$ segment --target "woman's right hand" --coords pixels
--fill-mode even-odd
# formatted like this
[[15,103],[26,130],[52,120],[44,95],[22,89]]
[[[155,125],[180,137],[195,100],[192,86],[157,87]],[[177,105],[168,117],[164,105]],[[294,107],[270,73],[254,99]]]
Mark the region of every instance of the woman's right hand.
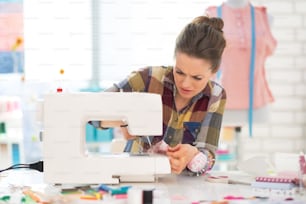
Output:
[[132,135],[129,134],[127,127],[121,127],[121,130],[123,135],[126,140],[131,140],[136,138],[136,136]]
[[123,135],[126,140],[131,140],[136,138],[136,136],[130,135],[127,128],[127,124],[124,121],[120,120],[116,120],[114,121],[101,121],[100,123],[100,127],[104,128],[108,128],[121,127],[120,129],[121,129]]

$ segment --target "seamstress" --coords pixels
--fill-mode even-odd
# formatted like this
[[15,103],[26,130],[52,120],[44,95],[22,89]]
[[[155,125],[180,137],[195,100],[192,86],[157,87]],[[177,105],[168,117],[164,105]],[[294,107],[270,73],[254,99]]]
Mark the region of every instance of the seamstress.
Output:
[[[196,18],[183,29],[176,39],[176,45],[174,51],[174,66],[164,67],[162,66],[146,67],[131,73],[127,78],[111,87],[106,91],[143,92],[156,93],[162,95],[163,111],[163,136],[151,136],[149,142],[144,139],[140,142],[128,133],[128,129],[123,127],[123,132],[128,141],[126,151],[138,151],[139,143],[144,152],[152,151],[165,154],[169,157],[171,168],[173,173],[178,174],[185,172],[192,175],[200,175],[212,168],[219,139],[219,135],[226,98],[225,90],[215,82],[210,80],[214,74],[218,71],[222,54],[226,44],[223,34],[223,21],[219,18],[210,18],[206,16],[201,16]],[[143,118],[150,123],[150,118]],[[108,125],[102,121],[103,127]]]

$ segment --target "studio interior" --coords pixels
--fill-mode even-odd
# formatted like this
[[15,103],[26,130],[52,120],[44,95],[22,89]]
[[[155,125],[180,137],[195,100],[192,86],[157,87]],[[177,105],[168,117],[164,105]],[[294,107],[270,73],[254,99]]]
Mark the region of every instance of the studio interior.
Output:
[[148,204],[152,203],[227,204],[301,204],[306,202],[306,2],[302,0],[279,1],[275,0],[193,0],[189,1],[171,0],[39,0],[0,0],[0,204],[15,203],[79,203]]

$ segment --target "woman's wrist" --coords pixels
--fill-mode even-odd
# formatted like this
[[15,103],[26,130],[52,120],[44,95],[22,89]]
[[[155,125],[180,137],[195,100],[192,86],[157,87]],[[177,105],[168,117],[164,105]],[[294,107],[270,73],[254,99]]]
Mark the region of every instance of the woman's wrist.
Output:
[[199,176],[204,174],[211,169],[215,161],[213,156],[208,150],[204,149],[199,149],[199,153],[188,163],[187,168],[189,171],[193,173],[193,175]]
[[202,170],[206,165],[208,162],[208,157],[204,154],[202,152],[198,152],[192,159],[188,164],[187,167],[190,171],[194,172],[198,172]]

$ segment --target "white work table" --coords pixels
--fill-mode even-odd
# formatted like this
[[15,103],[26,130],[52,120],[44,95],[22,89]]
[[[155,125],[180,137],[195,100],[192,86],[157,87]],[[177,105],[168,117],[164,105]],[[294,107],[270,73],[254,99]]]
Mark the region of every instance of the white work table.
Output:
[[[212,203],[210,201],[218,201],[223,200],[225,196],[229,196],[250,198],[255,196],[254,190],[248,185],[237,184],[215,183],[209,182],[205,180],[204,176],[198,177],[179,176],[169,175],[169,176],[158,178],[156,182],[152,183],[134,183],[130,184],[124,183],[120,184],[120,186],[130,185],[134,188],[147,189],[154,189],[154,203],[163,204],[163,203],[168,204],[172,203],[176,204],[201,203]],[[0,197],[10,194],[12,198],[23,187],[29,186],[35,189],[40,189],[47,194],[56,194],[56,188],[52,185],[45,184],[43,180],[43,173],[30,170],[12,170],[0,174]],[[304,195],[300,195],[299,193],[289,196],[295,200],[291,201],[284,201],[284,198],[289,197],[282,195],[272,195],[269,197],[279,201],[255,200],[248,199],[242,200],[233,200],[228,203],[243,204],[256,204],[276,203],[297,204],[306,203],[306,199],[305,188],[304,190]],[[211,172],[212,175],[228,175],[232,180],[241,181],[251,181],[252,177],[236,172]],[[127,199],[117,199],[109,197],[100,201],[86,201],[80,200],[69,203],[99,203],[103,204],[106,203],[123,204],[127,203]],[[115,185],[110,187],[117,187]]]

